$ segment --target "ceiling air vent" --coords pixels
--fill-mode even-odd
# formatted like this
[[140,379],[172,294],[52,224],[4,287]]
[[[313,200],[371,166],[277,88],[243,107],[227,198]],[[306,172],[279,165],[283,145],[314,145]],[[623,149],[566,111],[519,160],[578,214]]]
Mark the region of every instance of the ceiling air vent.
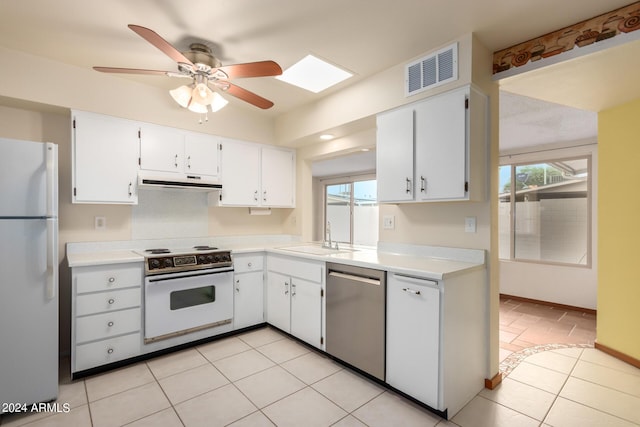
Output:
[[406,83],[405,88],[407,97],[450,81],[455,81],[458,77],[458,69],[457,64],[458,60],[457,43],[453,44],[434,53],[406,65],[405,69]]

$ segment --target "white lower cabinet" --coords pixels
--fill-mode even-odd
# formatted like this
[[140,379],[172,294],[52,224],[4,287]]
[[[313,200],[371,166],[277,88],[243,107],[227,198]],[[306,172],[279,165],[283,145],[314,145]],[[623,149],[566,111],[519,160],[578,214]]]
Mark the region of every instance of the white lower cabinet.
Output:
[[264,281],[263,262],[264,256],[261,254],[234,255],[234,329],[240,329],[265,322],[264,313]]
[[75,352],[75,361],[73,365],[73,372],[77,372],[137,356],[140,354],[140,333],[138,332],[84,344],[77,345],[74,350]]
[[267,321],[274,326],[322,350],[324,346],[323,334],[322,310],[324,291],[324,262],[301,261],[288,257],[269,255],[267,259]]
[[143,263],[126,263],[120,264],[78,267],[72,268],[72,373],[137,356],[141,353],[141,335],[142,325],[141,302],[143,274]]
[[439,326],[439,314],[440,292],[438,286],[438,282],[388,273],[387,288],[386,382],[393,387],[434,408],[439,409],[438,393],[439,387]]
[[452,417],[484,388],[488,356],[487,342],[486,295],[486,270],[482,268],[458,272],[438,280],[389,272],[387,278],[387,291],[386,382],[393,387],[443,413],[448,417]]

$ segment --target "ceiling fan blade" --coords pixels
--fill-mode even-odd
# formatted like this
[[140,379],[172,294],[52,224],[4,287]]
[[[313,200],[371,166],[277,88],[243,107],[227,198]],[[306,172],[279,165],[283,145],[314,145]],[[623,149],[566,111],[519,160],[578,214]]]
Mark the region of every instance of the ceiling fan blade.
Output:
[[224,82],[224,85],[229,87],[224,91],[227,93],[242,100],[262,109],[268,109],[272,107],[274,103],[254,93],[240,87],[229,82]]
[[229,79],[238,78],[271,76],[282,75],[282,69],[276,62],[268,60],[269,61],[264,61],[231,65],[224,66],[217,68],[227,74]]
[[184,63],[193,66],[195,65],[179,51],[154,31],[145,27],[129,24],[128,27],[150,43],[156,47],[172,59],[177,63]]
[[156,70],[139,69],[127,68],[103,67],[99,66],[94,66],[93,69],[100,72],[109,73],[135,74],[156,75],[168,75],[173,72],[166,71]]

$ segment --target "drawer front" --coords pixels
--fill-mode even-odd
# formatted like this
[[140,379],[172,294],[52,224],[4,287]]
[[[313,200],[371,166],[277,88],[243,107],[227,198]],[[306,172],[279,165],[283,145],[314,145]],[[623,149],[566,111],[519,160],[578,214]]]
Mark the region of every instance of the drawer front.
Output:
[[141,288],[130,288],[132,289],[115,290],[106,292],[80,295],[76,297],[76,316],[81,316],[130,308],[139,307],[141,303]]
[[132,334],[76,346],[75,351],[75,355],[74,372],[80,371],[136,356],[140,354],[141,338],[140,332]]
[[141,324],[141,313],[140,308],[133,309],[76,318],[76,343],[81,343],[139,331]]
[[109,290],[136,286],[141,287],[143,279],[143,264],[122,264],[120,265],[113,265],[93,267],[84,267],[73,270],[75,278],[76,290],[77,294]]
[[268,270],[278,272],[287,276],[295,277],[310,281],[317,283],[323,283],[324,263],[318,263],[305,261],[301,261],[290,258],[272,256],[268,256],[267,262]]
[[264,255],[239,255],[234,257],[234,269],[236,273],[241,273],[257,271],[262,271],[264,263]]

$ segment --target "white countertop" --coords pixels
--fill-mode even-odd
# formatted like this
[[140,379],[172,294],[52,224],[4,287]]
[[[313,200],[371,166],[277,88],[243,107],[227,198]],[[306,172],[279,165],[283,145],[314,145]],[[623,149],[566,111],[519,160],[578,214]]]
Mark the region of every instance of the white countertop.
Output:
[[[483,251],[477,250],[406,245],[384,245],[383,249],[370,247],[344,246],[345,252],[321,254],[299,252],[290,249],[295,245],[309,247],[313,243],[253,242],[246,241],[235,244],[225,244],[225,248],[238,255],[246,253],[263,252],[324,262],[334,262],[368,268],[372,268],[438,280],[468,271],[486,268]],[[145,257],[139,253],[139,246],[132,242],[131,249],[119,248],[115,245],[108,245],[102,251],[99,244],[69,244],[67,254],[69,267],[79,267],[122,263],[143,262]]]

